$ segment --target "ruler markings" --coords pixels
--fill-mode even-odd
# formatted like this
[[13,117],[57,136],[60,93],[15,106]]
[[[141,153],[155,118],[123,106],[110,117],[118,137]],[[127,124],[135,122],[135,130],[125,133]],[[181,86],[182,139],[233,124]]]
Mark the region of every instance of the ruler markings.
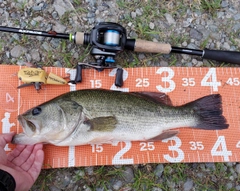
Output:
[[[219,88],[219,92],[223,95],[224,105],[224,115],[233,128],[238,125],[237,131],[239,133],[240,129],[240,121],[234,116],[239,116],[239,86],[235,85],[229,86],[228,84],[227,88]],[[201,78],[195,78],[196,87],[200,86],[199,81],[206,75],[210,68],[186,68],[172,67],[172,69],[178,76],[174,75],[173,81],[177,80],[181,80],[182,77],[188,77],[186,78],[194,77],[195,73]],[[224,156],[214,156],[207,154],[202,153],[199,151],[192,151],[187,149],[186,145],[183,145],[179,148],[184,151],[185,157],[184,161],[192,162],[196,162],[215,161],[224,161]],[[228,132],[225,136],[225,131],[216,131],[216,141],[220,135],[226,137],[227,150],[232,151],[232,156],[228,156],[230,161],[235,161],[239,160],[239,155],[235,152],[238,150],[232,146],[235,145],[236,137],[237,136],[231,135]],[[161,157],[167,153],[152,151],[154,152],[149,152],[141,153],[141,155],[138,155],[138,151],[137,153],[131,157],[135,159],[134,162],[137,163],[142,162],[139,157],[145,162],[151,162],[162,161]],[[229,78],[239,78],[240,68],[216,68],[217,73],[217,81],[222,81],[222,83]],[[32,108],[34,105],[38,105],[44,101],[47,100],[49,95],[51,95],[50,89],[46,86],[43,90],[43,100],[36,99],[26,100],[22,100],[23,105],[22,106],[21,111]],[[101,163],[102,155],[100,152],[95,158],[91,156],[87,157],[88,161],[81,161],[81,158],[79,158],[79,165],[89,165],[89,163],[99,164],[112,163],[108,159],[109,155],[108,153],[104,159]],[[194,87],[190,87],[186,87],[187,93],[187,97],[183,98],[170,94],[174,101],[174,103],[185,103],[193,97],[199,91]],[[139,77],[146,77],[159,69],[159,67],[150,67],[152,68],[131,69],[134,77],[140,75]],[[68,164],[67,158],[61,158],[61,159],[53,157],[53,161],[47,160],[48,163],[52,163],[54,167],[58,167],[59,165],[64,166]],[[104,75],[98,74],[96,77],[96,71],[87,69],[88,70],[83,70],[84,74],[89,77],[88,78],[95,75],[95,77],[102,78],[103,76],[108,77],[108,70],[104,70]],[[149,76],[149,81],[157,78],[162,83],[161,81],[163,77],[167,78],[169,74],[165,70],[161,76],[155,72],[152,76]],[[54,71],[59,74],[62,74],[64,70],[63,69],[49,68],[48,71]],[[205,92],[204,95],[208,91],[211,93],[219,93],[213,90],[213,87],[209,87],[203,88]],[[171,158],[179,156],[177,152],[173,150],[169,150]],[[196,131],[192,130],[192,138],[195,142],[198,141],[196,137]],[[126,87],[133,87],[128,84],[134,84],[134,81],[130,81],[125,84]],[[178,91],[185,87],[178,85],[174,91]],[[171,140],[170,146],[174,146],[175,142]],[[165,89],[170,85],[165,81]],[[18,95],[21,95],[23,90],[18,91]],[[150,82],[150,88],[155,88]],[[208,81],[213,82],[211,76]],[[84,87],[88,87],[89,84],[84,85]],[[135,91],[135,87],[134,85],[132,91]],[[18,124],[17,132],[20,128]],[[231,136],[235,137],[232,141]],[[209,147],[211,149],[214,145],[214,144]],[[167,160],[163,160],[163,162],[168,162]],[[128,151],[131,153],[132,148]],[[219,148],[221,151],[221,143]],[[122,158],[130,158],[126,156]],[[82,149],[78,147],[79,151]],[[229,90],[229,93],[225,92]],[[123,147],[121,144],[121,150]],[[206,141],[206,146],[208,143]],[[145,89],[148,91],[148,88]],[[191,138],[188,139],[191,141]]]
[[194,75],[193,71],[193,67],[190,67],[192,77]]
[[139,159],[139,155],[138,154],[136,155],[137,161],[138,165],[140,163]]
[[197,149],[197,152],[198,162],[201,162],[200,155],[199,156],[199,151]]
[[60,159],[61,160],[62,159],[58,158],[57,159],[58,166],[62,166],[61,163]]
[[149,164],[151,162],[149,154],[149,152],[147,152],[147,158]]
[[200,66],[199,70],[200,68],[200,74],[202,77],[202,68]]
[[188,161],[186,162],[191,162],[190,158],[190,154],[188,152],[187,157],[188,155]]
[[55,158],[52,159],[52,164],[53,168],[57,167],[55,165],[55,159],[54,161]]
[[[221,67],[222,74],[224,77],[225,72],[224,74],[224,69],[225,68]],[[225,70],[226,72],[227,74],[227,70]]]

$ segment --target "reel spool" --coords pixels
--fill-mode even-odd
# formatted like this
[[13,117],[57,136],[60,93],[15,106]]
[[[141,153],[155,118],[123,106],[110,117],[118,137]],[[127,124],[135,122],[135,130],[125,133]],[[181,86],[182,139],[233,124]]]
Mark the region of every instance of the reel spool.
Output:
[[[84,45],[92,45],[92,49],[90,53],[95,58],[95,62],[90,62],[89,64],[98,71],[102,71],[106,68],[116,68],[116,66],[114,66],[115,62],[115,57],[117,53],[123,50],[124,50],[127,41],[126,34],[126,29],[124,28],[120,25],[116,23],[107,22],[103,22],[93,28],[90,34],[88,33],[84,33],[83,42]],[[123,84],[123,69],[118,67],[115,80],[115,85],[120,88]],[[83,65],[79,65],[75,68],[77,69],[77,73],[76,78],[73,83],[77,83],[82,81],[82,76],[81,74]]]

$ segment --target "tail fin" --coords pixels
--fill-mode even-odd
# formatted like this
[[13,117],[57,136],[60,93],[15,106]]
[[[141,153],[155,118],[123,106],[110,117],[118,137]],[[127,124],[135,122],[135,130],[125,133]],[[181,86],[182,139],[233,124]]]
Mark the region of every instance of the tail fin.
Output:
[[227,129],[229,126],[225,118],[222,114],[222,99],[220,94],[214,94],[212,95],[206,96],[190,103],[195,113],[199,118],[199,123],[194,127],[196,128],[208,130],[218,130]]

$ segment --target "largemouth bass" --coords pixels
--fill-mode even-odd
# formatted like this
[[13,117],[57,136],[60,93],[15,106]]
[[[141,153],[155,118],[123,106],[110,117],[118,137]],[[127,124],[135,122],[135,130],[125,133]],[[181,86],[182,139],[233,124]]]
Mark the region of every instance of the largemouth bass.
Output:
[[222,105],[221,96],[217,94],[206,96],[184,105],[175,107],[171,105],[170,100],[167,95],[162,93],[144,92],[141,93],[135,92],[130,93],[115,91],[95,89],[89,90],[80,90],[67,93],[53,99],[29,110],[18,116],[18,120],[23,128],[23,132],[14,136],[12,142],[16,144],[34,144],[42,142],[60,146],[81,145],[103,143],[111,143],[114,141],[156,141],[172,137],[180,132],[174,128],[187,127],[209,130],[219,130],[229,128],[226,120],[222,114]]

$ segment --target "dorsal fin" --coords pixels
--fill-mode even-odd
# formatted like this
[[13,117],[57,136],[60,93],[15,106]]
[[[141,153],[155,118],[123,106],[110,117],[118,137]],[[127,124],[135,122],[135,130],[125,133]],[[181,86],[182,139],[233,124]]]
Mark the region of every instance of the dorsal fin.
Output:
[[157,103],[161,103],[169,106],[172,106],[172,103],[168,95],[164,93],[160,92],[131,92],[129,93],[139,97],[152,100],[153,101]]

